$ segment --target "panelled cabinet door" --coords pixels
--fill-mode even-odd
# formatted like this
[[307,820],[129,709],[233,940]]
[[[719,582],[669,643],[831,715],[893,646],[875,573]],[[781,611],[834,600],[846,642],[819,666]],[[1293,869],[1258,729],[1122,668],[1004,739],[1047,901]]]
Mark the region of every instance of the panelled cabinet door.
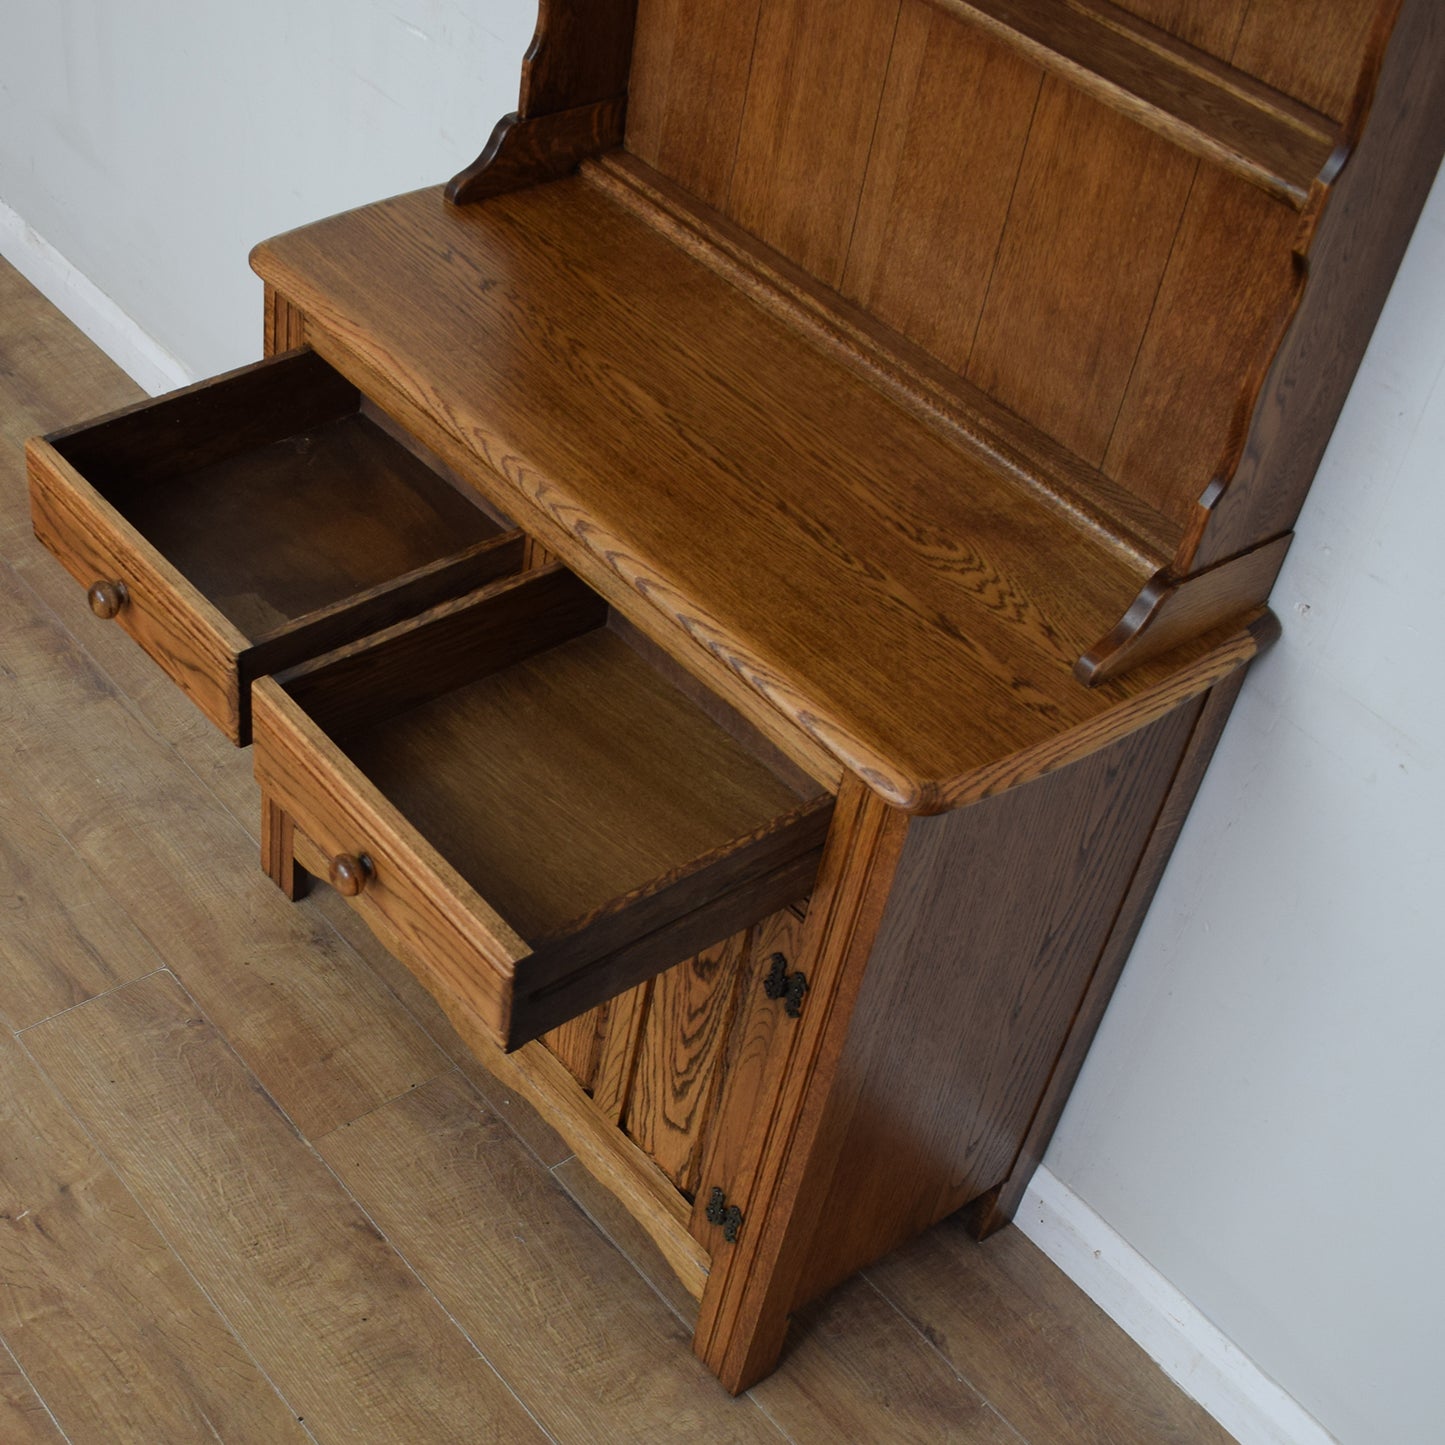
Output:
[[744,1226],[748,1202],[796,1030],[798,1013],[806,1006],[806,981],[797,963],[805,909],[800,905],[776,913],[752,929],[721,1070],[720,1086],[702,1150],[702,1163],[690,1227],[694,1236],[714,1253]]

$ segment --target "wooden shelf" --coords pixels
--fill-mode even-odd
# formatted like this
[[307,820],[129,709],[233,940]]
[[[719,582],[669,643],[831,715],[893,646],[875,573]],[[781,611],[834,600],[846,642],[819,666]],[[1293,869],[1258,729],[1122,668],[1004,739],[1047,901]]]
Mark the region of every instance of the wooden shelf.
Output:
[[817,775],[835,780],[850,770],[899,807],[929,812],[1022,780],[1100,746],[1233,667],[1256,647],[1247,632],[1185,644],[1166,664],[1143,663],[1125,678],[1088,690],[1070,672],[1077,658],[1118,621],[1150,576],[1137,554],[1072,517],[948,427],[931,427],[816,341],[785,324],[581,176],[457,208],[429,190],[367,207],[265,243],[252,258],[257,271],[307,314],[307,339],[482,490],[777,742],[779,713],[813,743]]
[[1222,166],[1296,209],[1304,209],[1316,183],[1328,177],[1330,160],[1340,140],[1340,124],[1102,0],[927,0],[931,5],[983,30],[1094,97],[1191,152]]

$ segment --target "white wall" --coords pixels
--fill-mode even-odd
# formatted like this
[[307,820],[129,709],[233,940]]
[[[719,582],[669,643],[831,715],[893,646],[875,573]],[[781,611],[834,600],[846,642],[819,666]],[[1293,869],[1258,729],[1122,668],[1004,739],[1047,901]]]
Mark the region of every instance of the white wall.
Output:
[[518,64],[536,22],[535,0],[98,0],[0,0],[0,199],[135,320],[195,378],[234,366],[260,355],[261,287],[245,263],[249,248],[269,235],[367,201],[447,179],[476,156],[496,119],[517,104]]
[[1352,1445],[1436,1445],[1444,1438],[1445,1236],[1438,1221],[1445,1181],[1445,940],[1437,910],[1445,893],[1445,572],[1439,559],[1445,509],[1445,181],[1437,181],[1303,514],[1273,603],[1284,624],[1284,640],[1253,670],[1045,1163],[1332,1432]]
[[[1287,632],[1250,680],[1047,1162],[1051,1168],[1307,1408],[1350,1445],[1421,1445],[1441,1439],[1437,1360],[1445,1260],[1433,1215],[1445,1189],[1435,1101],[1445,1097],[1445,954],[1431,916],[1442,859],[1442,588],[1434,558],[1445,530],[1439,465],[1445,444],[1445,191],[1436,193],[1309,504],[1276,601]],[[535,0],[126,0],[0,0],[0,198],[196,377],[258,355],[261,295],[244,256],[261,237],[352,204],[448,177],[478,151],[494,118],[515,104],[517,64],[533,26]]]

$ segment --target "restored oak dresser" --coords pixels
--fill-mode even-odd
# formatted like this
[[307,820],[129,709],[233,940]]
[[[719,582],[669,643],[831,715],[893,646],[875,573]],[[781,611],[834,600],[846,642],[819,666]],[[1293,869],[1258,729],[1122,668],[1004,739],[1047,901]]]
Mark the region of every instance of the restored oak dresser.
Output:
[[326,877],[435,995],[484,1062],[535,1104],[648,1232],[699,1305],[695,1350],[734,1392],[774,1367],[791,1312],[937,1219],[963,1208],[980,1237],[1009,1220],[1053,1130],[1250,662],[1278,631],[1265,604],[1302,502],[1445,144],[1445,24],[1431,0],[544,0],[517,110],[451,186],[391,199],[266,242],[252,258],[267,287],[265,362],[30,445],[35,528],[42,541],[235,742],[254,741],[266,869],[289,896]]

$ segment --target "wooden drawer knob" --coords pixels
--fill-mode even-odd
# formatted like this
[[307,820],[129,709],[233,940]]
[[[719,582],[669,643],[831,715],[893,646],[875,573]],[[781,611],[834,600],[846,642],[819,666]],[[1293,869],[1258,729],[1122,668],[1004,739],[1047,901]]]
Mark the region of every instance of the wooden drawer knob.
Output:
[[336,891],[345,896],[354,897],[361,893],[374,872],[374,867],[368,855],[341,854],[332,859],[329,868],[329,880]]
[[124,583],[117,580],[96,580],[89,588],[86,594],[89,607],[96,616],[105,619],[115,618],[128,599],[128,592]]

